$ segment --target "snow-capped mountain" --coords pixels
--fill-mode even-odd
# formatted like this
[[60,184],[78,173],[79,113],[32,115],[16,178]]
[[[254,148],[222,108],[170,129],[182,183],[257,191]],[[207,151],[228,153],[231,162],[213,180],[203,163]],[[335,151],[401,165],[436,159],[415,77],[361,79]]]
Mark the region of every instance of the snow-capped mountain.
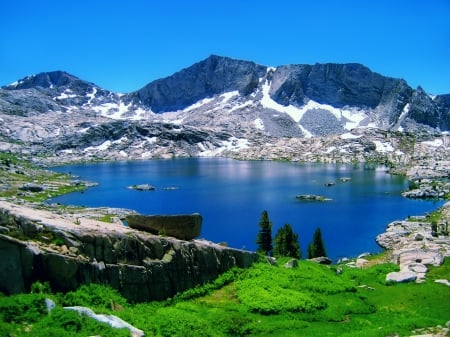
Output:
[[334,137],[347,134],[354,129],[371,127],[383,130],[406,131],[448,131],[450,127],[450,95],[431,96],[419,87],[415,91],[403,80],[382,76],[359,64],[324,64],[269,67],[250,62],[212,55],[206,59],[163,79],[159,79],[132,93],[120,94],[109,91],[61,71],[43,73],[27,77],[0,89],[0,135],[5,139],[43,145],[55,153],[99,153],[115,148],[118,156],[129,157],[134,148],[141,158],[177,152],[176,148],[182,144],[186,155],[218,155],[224,151],[244,149],[252,144],[271,143],[280,138],[300,138]]

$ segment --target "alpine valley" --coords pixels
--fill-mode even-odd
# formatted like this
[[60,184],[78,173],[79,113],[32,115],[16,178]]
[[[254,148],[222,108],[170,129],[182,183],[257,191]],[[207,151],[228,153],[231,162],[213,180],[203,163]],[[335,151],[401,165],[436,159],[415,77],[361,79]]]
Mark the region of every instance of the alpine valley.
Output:
[[47,72],[26,77],[0,89],[0,150],[29,156],[45,164],[91,160],[141,159],[198,156],[225,156],[246,159],[271,159],[301,161],[342,162],[360,162],[375,161],[405,168],[412,162],[432,160],[447,161],[450,139],[446,134],[450,129],[450,94],[434,96],[426,93],[422,88],[413,89],[403,80],[383,76],[360,64],[337,64],[289,65],[269,67],[249,62],[213,55],[168,77],[156,80],[136,91],[126,94],[112,92],[62,71]]

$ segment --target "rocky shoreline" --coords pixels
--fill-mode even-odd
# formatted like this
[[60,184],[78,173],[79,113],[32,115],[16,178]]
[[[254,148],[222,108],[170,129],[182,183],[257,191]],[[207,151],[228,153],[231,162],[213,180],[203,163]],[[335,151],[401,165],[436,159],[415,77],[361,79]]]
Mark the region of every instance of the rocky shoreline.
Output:
[[[437,212],[438,216],[435,221],[432,215],[410,217],[408,219],[391,222],[384,233],[378,235],[376,239],[377,243],[388,252],[388,257],[390,261],[399,265],[400,269],[398,273],[387,276],[387,282],[406,282],[410,281],[423,282],[428,270],[427,265],[432,265],[437,266],[441,265],[446,257],[450,257],[450,239],[448,231],[448,226],[450,222],[450,202],[446,202]],[[449,285],[449,280],[445,280],[447,285]]]

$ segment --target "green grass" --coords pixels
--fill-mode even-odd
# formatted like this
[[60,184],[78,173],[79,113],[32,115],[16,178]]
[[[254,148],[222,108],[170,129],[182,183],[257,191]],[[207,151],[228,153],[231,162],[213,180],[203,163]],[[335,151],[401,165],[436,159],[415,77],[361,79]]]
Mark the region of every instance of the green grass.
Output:
[[[71,175],[59,173],[46,170],[36,167],[29,161],[12,154],[6,153],[0,153],[0,179],[5,184],[0,191],[0,197],[19,199],[29,202],[34,202],[39,203],[56,196],[76,191],[83,191],[86,187],[82,184],[73,184]],[[21,190],[22,185],[30,183],[47,187],[43,191],[37,192],[30,192]]]
[[385,285],[385,274],[399,268],[394,264],[377,264],[363,270],[342,267],[342,274],[336,274],[336,266],[327,267],[302,260],[297,269],[270,266],[265,263],[259,263],[246,270],[234,269],[224,274],[215,281],[202,287],[197,287],[166,301],[135,304],[129,303],[111,288],[92,284],[80,287],[77,291],[64,294],[51,294],[47,286],[35,285],[33,294],[26,294],[0,297],[0,336],[47,336],[76,336],[102,335],[107,336],[128,336],[128,331],[114,330],[103,324],[91,322],[87,319],[59,309],[48,316],[42,303],[45,297],[53,298],[58,305],[80,305],[89,307],[98,313],[108,313],[116,315],[145,332],[147,336],[348,336],[411,336],[413,330],[444,325],[449,319],[450,305],[446,299],[450,298],[450,288],[433,282],[436,278],[450,278],[450,263],[448,258],[442,266],[431,268],[426,282],[422,284],[407,284]]

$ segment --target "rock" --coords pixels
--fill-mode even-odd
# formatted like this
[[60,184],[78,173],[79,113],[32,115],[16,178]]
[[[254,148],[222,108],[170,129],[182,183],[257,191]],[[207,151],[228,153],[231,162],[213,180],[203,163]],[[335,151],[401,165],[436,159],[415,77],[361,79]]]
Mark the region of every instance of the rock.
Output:
[[125,218],[128,224],[131,228],[147,231],[154,234],[171,236],[183,240],[191,240],[199,236],[201,231],[202,218],[200,214],[196,213],[195,214],[185,215],[151,215],[147,216],[143,215],[129,215]]
[[450,281],[446,279],[436,279],[435,282],[436,283],[444,284],[445,285],[450,286]]
[[332,260],[327,257],[315,257],[317,258],[308,259],[308,261],[316,262],[317,263],[326,265],[330,265],[332,262]]
[[419,233],[416,233],[414,237],[414,240],[417,241],[423,241],[424,237],[423,234]]
[[285,263],[284,267],[289,269],[290,268],[297,268],[298,266],[298,260],[296,259],[293,259],[289,260],[289,261]]
[[278,266],[278,263],[276,258],[268,256],[265,256],[265,259],[268,264],[272,266]]
[[117,328],[120,329],[125,328],[131,331],[130,332],[132,337],[144,337],[145,335],[143,331],[133,326],[127,322],[118,317],[114,315],[97,314],[89,308],[78,306],[72,307],[64,307],[65,310],[72,310],[77,312],[81,315],[85,315],[97,321],[107,324],[113,328]]
[[361,258],[358,258],[356,261],[356,267],[359,268],[363,268],[369,261],[365,259]]
[[368,257],[372,255],[372,253],[368,252],[364,252],[366,253],[361,253],[360,256],[359,254],[357,258],[363,258]]
[[408,265],[408,269],[413,272],[418,273],[425,273],[429,270],[428,269],[424,264],[418,263],[412,263]]
[[329,201],[333,199],[318,195],[306,194],[296,195],[296,199],[306,201]]
[[44,187],[43,186],[31,183],[25,183],[22,187],[18,188],[23,191],[27,191],[35,193],[44,191]]
[[[235,266],[242,268],[250,267],[260,257],[256,253],[225,247],[204,241],[182,241],[174,238],[157,236],[118,225],[92,221],[91,226],[86,218],[79,226],[57,214],[14,205],[0,200],[0,222],[12,232],[17,232],[24,222],[36,223],[40,225],[45,236],[38,234],[31,240],[25,237],[22,241],[0,233],[0,275],[0,291],[6,294],[29,292],[33,281],[49,282],[53,290],[58,291],[74,290],[81,285],[92,283],[107,284],[116,289],[131,302],[140,302],[166,299],[180,292],[216,279],[220,274]],[[51,247],[51,241],[56,236],[65,242],[64,255],[58,246]],[[10,213],[14,209],[18,214]]]
[[132,189],[140,191],[152,191],[156,189],[157,188],[149,184],[140,184],[138,185],[132,185],[127,188]]
[[45,301],[46,308],[48,313],[50,313],[56,306],[55,302],[53,300],[46,298]]
[[413,282],[417,279],[417,275],[413,272],[409,272],[405,271],[406,272],[392,272],[387,274],[386,277],[386,283],[402,283]]

